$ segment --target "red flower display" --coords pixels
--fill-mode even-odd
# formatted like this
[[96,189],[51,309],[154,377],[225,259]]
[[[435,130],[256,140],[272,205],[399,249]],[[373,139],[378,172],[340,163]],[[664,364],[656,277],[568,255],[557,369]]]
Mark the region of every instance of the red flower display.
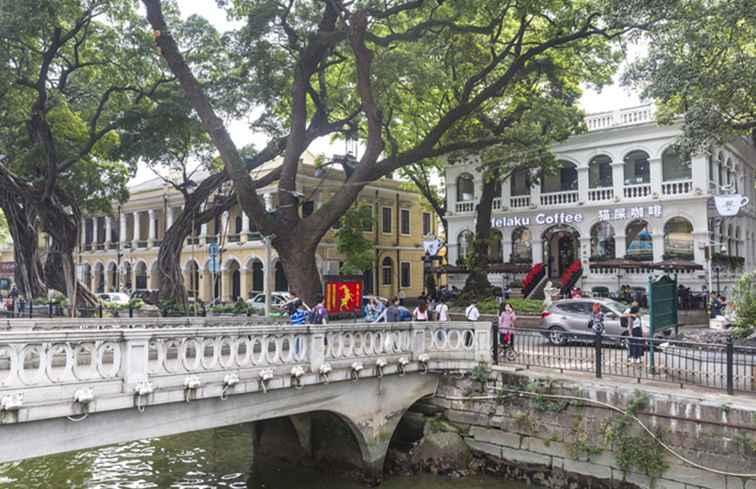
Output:
[[544,271],[544,263],[535,263],[529,271],[525,277],[522,282],[523,289],[527,290],[532,285],[534,280]]
[[564,271],[560,278],[560,283],[561,287],[564,287],[571,281],[572,277],[582,269],[582,265],[580,261],[576,260],[576,261],[572,262],[568,268]]

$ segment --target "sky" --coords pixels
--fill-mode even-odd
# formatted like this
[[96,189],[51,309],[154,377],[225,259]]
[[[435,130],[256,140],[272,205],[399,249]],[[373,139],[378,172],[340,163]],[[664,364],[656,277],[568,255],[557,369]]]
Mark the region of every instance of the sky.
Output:
[[[626,87],[620,86],[618,81],[622,67],[615,77],[614,84],[605,87],[599,92],[586,86],[584,93],[579,102],[583,110],[587,113],[592,113],[615,110],[635,106],[641,103],[639,96]],[[182,16],[185,18],[195,14],[203,16],[220,31],[224,31],[237,27],[227,19],[224,11],[218,7],[214,0],[177,0]],[[249,130],[249,120],[234,120],[229,123],[227,127],[232,138],[239,148],[252,142],[256,147],[263,147],[267,141],[262,134],[255,134]],[[308,149],[315,154],[336,154],[344,152],[343,143],[331,144],[327,138],[322,138],[315,141]],[[136,176],[132,179],[131,184],[140,183],[156,176],[145,166],[140,164]],[[629,50],[629,59],[636,57],[644,50],[643,46],[631,46]]]

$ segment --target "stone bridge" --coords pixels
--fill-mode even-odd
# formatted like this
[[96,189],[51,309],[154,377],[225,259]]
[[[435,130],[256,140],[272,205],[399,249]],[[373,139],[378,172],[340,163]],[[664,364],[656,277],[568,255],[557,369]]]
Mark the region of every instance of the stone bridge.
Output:
[[[122,442],[243,423],[287,419],[305,453],[312,453],[315,432],[325,430],[325,443],[340,444],[344,441],[328,434],[341,431],[351,438],[363,470],[372,476],[379,476],[391,437],[404,412],[418,400],[435,392],[439,374],[468,369],[491,359],[490,328],[488,322],[462,323],[333,324],[318,326],[298,326],[261,324],[238,318],[136,319],[12,320],[0,326],[0,463]],[[336,419],[344,430],[330,429]],[[264,430],[266,423],[254,423]]]

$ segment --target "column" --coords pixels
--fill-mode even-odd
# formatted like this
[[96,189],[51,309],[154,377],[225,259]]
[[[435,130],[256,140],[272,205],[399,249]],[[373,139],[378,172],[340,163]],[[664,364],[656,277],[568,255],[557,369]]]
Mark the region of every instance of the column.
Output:
[[534,264],[543,262],[543,241],[539,239],[537,240],[531,240],[531,255],[532,263]]
[[93,225],[92,232],[92,247],[93,251],[95,251],[99,242],[98,235],[98,217],[93,215],[92,220]]
[[509,208],[511,192],[511,176],[501,182],[501,196],[500,194],[501,202],[501,208],[503,212]]
[[168,229],[173,225],[174,221],[175,215],[174,216],[175,209],[171,207],[167,207],[166,225],[166,229]]
[[511,239],[511,233],[508,240],[506,236],[502,241],[503,262],[506,263],[510,262],[511,258],[512,250],[513,247]]
[[80,251],[84,251],[86,243],[86,218],[82,218],[81,220],[80,241]]
[[623,234],[615,234],[615,258],[619,259],[623,259],[626,253],[626,236]]
[[[106,265],[104,271],[104,291],[107,292],[113,291],[112,290],[113,285],[112,281],[112,277],[110,272]],[[106,241],[108,241],[107,238]]]
[[127,231],[127,218],[126,214],[122,213],[120,214],[119,233],[119,241],[122,243],[127,241],[127,235],[126,237]]
[[[540,206],[541,183],[537,183],[530,186],[530,194],[531,206]],[[536,175],[537,171],[535,170],[531,170],[531,175]],[[543,260],[542,259],[542,255],[540,255],[539,261]]]
[[148,209],[148,220],[149,218],[148,227],[148,238],[150,246],[152,246],[152,244],[156,238],[155,209]]
[[242,213],[242,233],[245,234],[249,232],[250,228],[250,219],[248,215],[242,210],[243,211],[239,211]]
[[105,241],[106,245],[110,243],[112,240],[112,219],[110,216],[106,216],[105,219]]
[[[228,229],[229,211],[224,211],[222,215],[221,225],[221,229],[219,233],[218,232],[219,235],[228,232]],[[233,234],[235,233],[227,233],[229,234]]]
[[658,262],[663,260],[664,248],[664,243],[663,230],[657,230],[652,234],[653,250],[653,261]]
[[252,275],[252,269],[245,266],[240,268],[240,294],[241,298],[245,301],[250,298],[250,293],[252,285],[251,281]]
[[[623,192],[624,184],[624,162],[614,162],[611,164],[612,170],[612,174],[613,192],[615,200],[624,198]],[[623,250],[623,257],[624,255],[624,248]]]
[[589,176],[589,168],[586,166],[580,166],[577,168],[578,178],[578,202],[584,204],[588,202]]
[[705,247],[709,242],[709,235],[708,231],[702,231],[698,231],[693,233],[693,240],[694,244],[693,248],[694,256],[694,261],[697,263],[705,266],[706,261],[705,252]]
[[199,278],[198,291],[200,298],[203,302],[210,302],[212,299],[212,274],[208,270],[204,268],[199,268]]
[[663,179],[662,168],[662,162],[661,158],[653,158],[649,159],[650,173],[650,180],[651,190],[652,196],[656,195],[658,199],[662,194],[662,183]]
[[133,240],[132,248],[136,248],[138,242],[140,238],[139,227],[140,229],[139,216],[139,211],[133,211],[133,231],[132,242]]
[[698,192],[699,190],[704,193],[708,193],[708,161],[706,156],[702,154],[697,154],[691,158],[691,174],[693,190],[694,192]]
[[[453,215],[456,210],[457,187],[456,183],[456,179],[455,179],[447,183],[447,213]],[[508,201],[507,204],[508,207]]]
[[271,211],[273,210],[272,195],[271,193],[265,193],[263,196],[264,203],[266,211],[270,212]]

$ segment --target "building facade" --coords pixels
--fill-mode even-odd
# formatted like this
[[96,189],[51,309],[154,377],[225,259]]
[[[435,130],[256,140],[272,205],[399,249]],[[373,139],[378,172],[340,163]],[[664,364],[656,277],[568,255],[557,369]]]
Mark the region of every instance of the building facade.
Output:
[[[489,255],[494,262],[543,263],[546,278],[557,279],[578,261],[583,274],[576,285],[586,290],[597,288],[615,291],[620,285],[641,286],[646,285],[650,271],[644,265],[675,261],[699,264],[704,269],[681,271],[680,282],[698,291],[708,282],[707,253],[712,251],[713,269],[722,291],[730,289],[739,273],[756,268],[756,218],[754,197],[754,174],[756,170],[756,150],[750,141],[741,139],[685,161],[675,153],[673,145],[680,132],[680,126],[660,126],[655,123],[653,106],[646,105],[629,109],[590,115],[586,117],[587,132],[573,136],[553,148],[559,162],[558,170],[537,180],[529,171],[518,171],[501,183],[499,196],[494,200],[492,217],[493,235]],[[474,227],[475,208],[482,189],[481,176],[473,160],[467,164],[448,166],[446,170],[450,263],[455,263],[465,255]],[[749,200],[736,217],[721,218],[714,207],[712,196],[736,192]],[[601,263],[617,263],[617,259],[640,265],[636,268],[614,268]],[[500,278],[491,277],[496,284]]]
[[[182,195],[158,179],[130,187],[130,199],[126,202],[115,206],[113,215],[88,216],[83,219],[78,264],[79,279],[96,292],[130,289],[158,288],[160,283],[157,261],[161,241],[183,203]],[[254,223],[236,206],[211,222],[196,225],[194,234],[186,240],[181,259],[184,283],[190,295],[206,302],[219,298],[227,303],[264,291],[265,280],[270,277],[272,290],[287,291],[288,285],[282,266],[273,249],[270,274],[265,274],[266,250],[263,237],[255,230]],[[361,192],[357,205],[370,207],[374,218],[373,225],[365,229],[365,237],[374,243],[374,265],[364,276],[366,294],[377,294],[386,297],[402,294],[410,297],[419,295],[423,289],[423,238],[436,233],[436,222],[422,205],[420,194],[406,189],[401,182],[384,179],[367,185]],[[297,179],[297,191],[305,196],[301,203],[300,214],[309,215],[340,188],[344,179],[343,172],[332,170],[317,170],[312,155],[305,153]],[[321,275],[338,274],[343,258],[337,254],[334,231],[329,231],[317,250],[317,260]],[[270,211],[278,204],[276,184],[258,190]],[[220,245],[220,271],[213,273],[207,248],[212,242]]]

